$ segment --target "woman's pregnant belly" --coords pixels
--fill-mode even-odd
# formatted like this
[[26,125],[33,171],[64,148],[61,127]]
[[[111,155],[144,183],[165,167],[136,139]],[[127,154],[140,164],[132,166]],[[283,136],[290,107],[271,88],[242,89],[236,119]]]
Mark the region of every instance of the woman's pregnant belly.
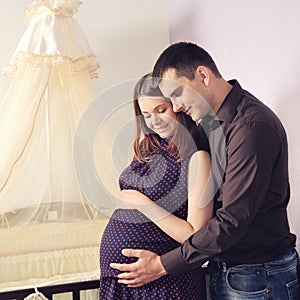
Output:
[[161,255],[179,246],[180,244],[171,238],[161,230],[152,222],[137,210],[123,210],[119,209],[114,212],[107,225],[102,236],[100,247],[100,262],[101,276],[107,277],[110,276],[114,276],[120,272],[109,267],[109,264],[113,262],[122,263],[131,263],[136,261],[136,259],[126,257],[121,254],[121,250],[125,248],[149,250]]

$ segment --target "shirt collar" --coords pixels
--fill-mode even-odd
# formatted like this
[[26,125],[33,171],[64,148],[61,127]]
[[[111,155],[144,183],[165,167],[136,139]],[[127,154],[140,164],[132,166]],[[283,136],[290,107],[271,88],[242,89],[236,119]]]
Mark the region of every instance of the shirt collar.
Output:
[[215,116],[209,115],[204,116],[198,123],[199,125],[201,121],[201,126],[203,126],[206,130],[210,131],[214,131],[216,129],[225,122],[225,123],[229,123],[232,121],[236,114],[236,110],[239,103],[240,102],[243,95],[243,91],[240,85],[237,80],[231,80],[227,82],[232,85],[232,88],[228,94],[225,98],[221,106]]
[[224,122],[229,123],[232,121],[236,114],[236,111],[239,104],[243,96],[243,90],[237,80],[231,80],[227,82],[232,85],[232,88],[228,94],[225,98],[221,106],[216,114],[217,119]]
[[213,131],[219,127],[220,127],[223,122],[224,121],[219,120],[216,116],[208,115],[207,115],[201,119],[201,125],[205,130],[207,132]]

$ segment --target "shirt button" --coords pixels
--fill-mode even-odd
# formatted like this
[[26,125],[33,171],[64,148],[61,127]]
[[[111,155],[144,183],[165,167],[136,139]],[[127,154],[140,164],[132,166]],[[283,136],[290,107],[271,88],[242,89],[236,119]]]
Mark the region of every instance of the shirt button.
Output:
[[259,270],[257,270],[255,271],[256,275],[260,275],[261,273],[261,271]]

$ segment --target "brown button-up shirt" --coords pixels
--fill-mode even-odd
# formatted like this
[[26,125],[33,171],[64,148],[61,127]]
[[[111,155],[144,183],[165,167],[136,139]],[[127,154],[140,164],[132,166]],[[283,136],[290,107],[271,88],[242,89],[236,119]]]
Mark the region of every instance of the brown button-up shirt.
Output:
[[211,149],[212,169],[217,187],[215,198],[215,215],[204,227],[194,234],[179,247],[161,256],[162,263],[169,274],[175,276],[197,267],[209,259],[223,261],[232,265],[241,264],[264,263],[278,258],[287,251],[295,247],[296,236],[290,233],[286,209],[290,195],[288,171],[288,149],[285,131],[280,121],[274,112],[248,92],[242,89],[238,82],[234,80],[230,82],[233,86],[216,115],[217,120],[207,122],[205,117],[201,125],[207,130]]

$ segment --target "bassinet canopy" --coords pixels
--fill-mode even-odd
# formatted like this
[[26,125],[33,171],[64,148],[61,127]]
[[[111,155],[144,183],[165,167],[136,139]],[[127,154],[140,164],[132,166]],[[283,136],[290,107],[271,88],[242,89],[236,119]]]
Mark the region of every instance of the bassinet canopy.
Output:
[[42,0],[33,2],[26,10],[26,29],[4,73],[12,79],[10,86],[0,106],[0,238],[2,242],[0,248],[0,288],[34,285],[40,283],[67,280],[82,280],[91,276],[99,277],[98,250],[101,232],[107,219],[93,207],[82,192],[77,180],[73,164],[73,142],[76,126],[84,111],[95,96],[91,79],[97,77],[98,63],[81,28],[73,16],[81,4],[79,0]]
[[27,28],[21,39],[9,64],[4,70],[4,74],[12,78],[12,82],[5,97],[1,102],[0,113],[0,141],[1,145],[0,162],[0,213],[2,222],[1,226],[23,225],[28,222],[61,221],[66,221],[89,218],[94,218],[96,213],[83,196],[78,185],[74,171],[72,157],[72,144],[76,126],[84,110],[95,95],[90,79],[97,77],[98,63],[81,28],[72,16],[77,10],[82,1],[43,0],[32,3],[26,10],[26,22]]

